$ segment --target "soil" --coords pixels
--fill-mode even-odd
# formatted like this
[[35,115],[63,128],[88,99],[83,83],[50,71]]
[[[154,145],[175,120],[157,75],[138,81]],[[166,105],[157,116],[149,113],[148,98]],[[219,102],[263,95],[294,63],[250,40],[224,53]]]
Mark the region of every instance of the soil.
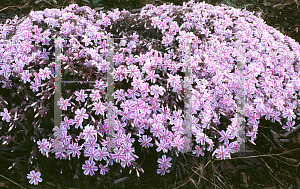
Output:
[[[14,153],[10,153],[10,149],[0,146],[0,181],[0,187],[13,188],[19,188],[20,185],[27,188],[299,188],[300,184],[300,172],[298,168],[300,164],[300,138],[299,127],[293,132],[284,132],[279,124],[275,124],[261,119],[256,144],[246,143],[247,150],[251,148],[252,152],[241,152],[235,157],[230,160],[220,161],[210,158],[212,154],[208,154],[202,158],[197,158],[190,154],[184,155],[179,155],[174,164],[173,171],[165,176],[160,176],[156,174],[157,165],[156,161],[158,156],[156,152],[139,151],[140,161],[146,173],[140,173],[140,177],[137,177],[134,169],[130,175],[129,170],[125,169],[121,174],[118,166],[113,166],[110,173],[104,176],[97,176],[91,177],[80,174],[78,179],[74,179],[68,172],[76,172],[76,170],[68,168],[68,161],[62,161],[61,165],[48,165],[48,159],[39,156],[43,164],[49,166],[49,172],[43,177],[44,181],[37,187],[29,184],[26,175],[19,173],[17,169],[7,170],[7,164],[2,164],[16,158],[21,158],[27,153],[20,149]],[[238,0],[236,3],[237,6],[248,4],[254,4],[245,9],[259,13],[267,24],[275,28],[300,43],[299,26],[300,28],[300,5],[298,0]],[[12,18],[17,14],[19,18],[25,16],[32,10],[43,10],[47,8],[58,8],[54,4],[50,4],[43,1],[35,4],[36,0],[14,0],[10,1],[0,1],[0,22],[5,23],[6,19]],[[128,11],[139,9],[143,3],[139,3],[136,1],[126,1],[126,3],[114,4],[109,0],[103,1],[104,9],[109,10],[113,8],[127,9]],[[80,0],[66,1],[60,0],[61,5],[67,6],[69,4],[76,3],[81,6],[86,5]],[[226,4],[226,1],[214,0],[208,0],[205,2],[215,5]],[[163,1],[151,1],[158,5]],[[176,4],[182,4],[182,1],[172,1]],[[64,168],[62,174],[60,174],[60,168]],[[299,119],[295,125],[300,124]],[[78,171],[81,172],[81,166]]]

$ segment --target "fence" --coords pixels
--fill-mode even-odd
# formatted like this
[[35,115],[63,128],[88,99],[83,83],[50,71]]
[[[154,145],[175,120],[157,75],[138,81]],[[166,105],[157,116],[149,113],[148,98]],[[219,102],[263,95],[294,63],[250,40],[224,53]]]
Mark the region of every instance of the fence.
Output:
[[[245,134],[244,130],[245,124],[244,122],[245,118],[245,111],[244,107],[245,99],[244,88],[245,90],[244,81],[244,66],[245,60],[242,54],[242,49],[240,46],[239,51],[237,65],[238,90],[237,95],[237,123],[238,131],[239,135],[237,140],[240,145],[240,149],[239,152],[252,152],[252,150],[245,150]],[[114,66],[113,62],[114,48],[114,39],[124,39],[122,38],[108,38],[108,54],[107,58],[109,63],[109,70],[107,73],[107,99],[108,103],[107,111],[108,109],[107,118],[108,118],[107,125],[109,139],[113,143],[114,129],[115,108],[114,103],[114,79],[113,74]],[[192,78],[190,78],[191,74],[190,60],[191,54],[191,39],[186,39],[185,42],[186,45],[185,50],[185,59],[186,64],[185,69],[184,87],[185,91],[184,98],[184,125],[185,133],[191,132],[191,118],[192,114],[190,100],[191,94],[191,83],[193,83]],[[60,102],[61,96],[61,82],[68,83],[95,83],[95,81],[61,81],[61,49],[59,43],[56,38],[55,43],[56,43],[55,50],[55,59],[56,63],[55,68],[55,93],[54,102]],[[62,111],[57,103],[54,103],[54,126],[60,126],[62,121]],[[189,135],[190,139],[191,139],[192,135]],[[201,81],[196,80],[197,83]]]

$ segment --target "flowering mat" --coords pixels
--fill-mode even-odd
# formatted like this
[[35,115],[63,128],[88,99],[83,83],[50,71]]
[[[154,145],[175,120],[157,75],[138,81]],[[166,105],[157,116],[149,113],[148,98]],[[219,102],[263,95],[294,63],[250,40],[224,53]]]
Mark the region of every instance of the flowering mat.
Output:
[[[222,5],[218,6],[190,1],[179,6],[165,4],[160,6],[147,5],[134,14],[126,10],[98,11],[73,4],[63,9],[48,9],[32,12],[25,17],[9,19],[0,26],[0,67],[1,89],[0,93],[1,179],[0,186],[15,188],[202,188],[295,188],[300,185],[298,168],[299,164],[299,129],[300,48],[299,43],[281,33],[250,12]],[[62,112],[63,123],[54,127],[54,96],[55,50],[59,47],[62,51],[61,63],[62,80],[94,80],[96,84],[61,84],[62,97],[58,104]],[[246,147],[253,152],[241,152],[240,148],[237,118],[238,98],[238,72],[241,59],[244,64],[245,117]],[[114,69],[114,123],[109,115],[106,94],[108,90],[107,81],[110,63],[107,59],[110,43],[108,38],[115,38],[113,59]],[[191,87],[190,126],[186,125],[184,101],[188,87]],[[187,71],[186,56],[191,58],[191,84],[185,78]],[[191,43],[191,52],[187,53],[187,45]],[[53,41],[58,38],[58,47]],[[244,43],[243,49],[238,45]]]

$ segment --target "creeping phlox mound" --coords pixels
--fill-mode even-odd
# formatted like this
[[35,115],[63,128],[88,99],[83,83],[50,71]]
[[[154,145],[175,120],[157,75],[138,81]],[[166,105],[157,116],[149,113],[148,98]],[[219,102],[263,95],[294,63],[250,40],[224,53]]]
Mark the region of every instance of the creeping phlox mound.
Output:
[[[229,158],[239,150],[240,144],[237,140],[239,135],[237,120],[237,59],[240,54],[244,57],[245,123],[246,140],[254,144],[261,119],[277,122],[287,131],[293,128],[299,114],[300,62],[300,47],[298,43],[266,24],[250,12],[226,6],[216,6],[190,1],[182,6],[164,5],[158,7],[148,4],[137,15],[125,10],[119,11],[98,12],[88,7],[78,7],[75,3],[62,10],[56,9],[47,9],[43,11],[34,11],[22,19],[7,20],[6,24],[0,25],[0,66],[1,90],[20,97],[12,103],[10,95],[0,92],[1,96],[2,136],[1,140],[8,140],[8,131],[15,134],[22,125],[34,127],[30,139],[43,155],[62,159],[83,158],[85,163],[80,166],[85,175],[106,174],[113,164],[120,164],[123,168],[130,167],[143,172],[138,154],[147,148],[153,153],[159,153],[157,173],[163,175],[170,171],[174,157],[181,153],[192,153],[199,157],[208,153],[220,159]],[[58,103],[63,112],[61,125],[53,125],[54,97],[55,47],[55,38],[62,51],[61,64],[64,80],[76,79],[97,82],[86,89],[76,88],[76,91],[65,93]],[[115,81],[114,105],[107,103],[107,76],[112,73]],[[186,114],[184,102],[188,88],[190,88],[189,109],[191,113]],[[107,59],[111,50],[108,42],[108,38],[114,38],[112,63]],[[108,116],[107,106],[113,107],[114,116]],[[185,79],[188,65],[190,70],[190,80]],[[110,64],[114,64],[114,70],[109,69]],[[42,179],[30,182],[37,184]],[[221,118],[226,121],[220,123]]]

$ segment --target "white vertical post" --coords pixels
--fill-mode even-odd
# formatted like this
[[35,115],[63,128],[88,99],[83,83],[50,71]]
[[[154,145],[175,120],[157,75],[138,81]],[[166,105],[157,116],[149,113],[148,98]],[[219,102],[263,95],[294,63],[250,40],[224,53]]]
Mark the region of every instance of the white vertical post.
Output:
[[55,90],[54,103],[54,126],[56,126],[60,127],[62,119],[61,114],[62,116],[62,111],[58,105],[58,101],[60,101],[61,95],[61,76],[61,49],[56,39],[55,40],[55,87],[54,92]]
[[[122,39],[120,38],[108,38],[108,53],[107,60],[109,63],[109,69],[107,72],[107,97],[106,95],[108,107],[107,108],[107,116],[108,120],[107,125],[109,142],[113,142],[114,134],[115,119],[115,115],[114,96],[113,97],[114,89],[114,78],[113,74],[114,70],[114,64],[113,60],[114,54],[114,39]],[[58,126],[59,127],[62,121],[62,111],[56,102],[60,101],[61,95],[61,82],[66,83],[97,83],[94,81],[62,81],[61,76],[62,78],[61,71],[61,49],[56,43],[55,50],[55,57],[56,61],[55,68],[55,87],[54,108],[54,126]],[[56,40],[54,41],[57,43]]]
[[[107,58],[109,65],[109,69],[107,72],[107,97],[106,95],[107,101],[107,105],[108,103],[107,110],[107,123],[108,135],[112,143],[113,141],[114,143],[114,135],[115,117],[115,113],[114,98],[113,94],[114,92],[114,73],[113,75],[114,67],[113,57],[114,53],[114,39],[110,38],[108,38],[108,54]],[[111,151],[110,147],[108,150]]]
[[238,138],[237,140],[240,146],[240,152],[252,152],[252,150],[246,150],[245,147],[245,120],[245,107],[244,109],[245,101],[245,93],[244,74],[245,58],[243,55],[242,49],[242,45],[240,41],[237,42],[241,45],[239,45],[237,60],[237,66],[236,70],[237,76],[237,94],[236,101],[237,107],[236,112],[237,110],[237,124]]
[[191,46],[191,41],[188,40],[190,39],[185,39],[186,46],[185,51],[185,59],[184,59],[186,63],[185,68],[184,87],[184,123],[185,135],[187,132],[187,137],[190,138],[192,138],[192,127],[191,123],[192,113],[190,105],[191,89],[191,73],[192,71],[190,65],[191,58],[190,60]]

